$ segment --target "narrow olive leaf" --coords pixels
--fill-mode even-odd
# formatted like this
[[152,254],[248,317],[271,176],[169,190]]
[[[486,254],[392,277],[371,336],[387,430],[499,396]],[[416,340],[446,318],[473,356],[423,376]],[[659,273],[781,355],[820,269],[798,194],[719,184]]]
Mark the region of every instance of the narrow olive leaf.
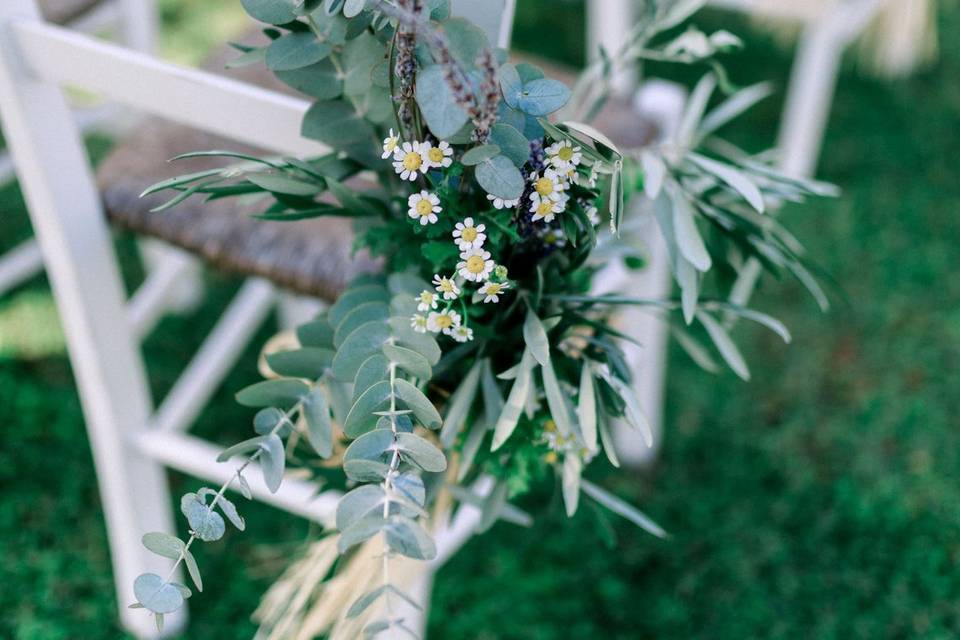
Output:
[[385,620],[376,620],[366,625],[363,629],[363,636],[364,640],[374,640],[378,635],[396,625],[398,623],[391,623],[391,621]]
[[378,508],[381,514],[383,505],[386,495],[381,485],[361,485],[347,493],[339,500],[336,511],[335,522],[338,530],[343,531]]
[[418,560],[431,560],[436,557],[437,552],[435,543],[426,531],[414,520],[401,515],[391,516],[389,524],[385,529],[386,539],[390,549],[402,555]]
[[546,331],[540,320],[532,310],[528,310],[523,326],[523,336],[527,347],[530,351],[532,355],[541,366],[545,366],[550,361],[549,342]]
[[413,433],[397,433],[396,438],[396,446],[400,451],[402,456],[427,472],[443,472],[447,466],[447,461],[441,450],[425,439]]
[[217,462],[224,462],[237,455],[253,452],[260,448],[261,444],[267,438],[264,436],[252,438],[234,445],[224,450],[217,458]]
[[501,391],[492,372],[492,365],[489,358],[484,358],[481,376],[481,383],[483,396],[484,410],[484,415],[486,426],[492,428],[503,409],[504,403],[504,399]]
[[608,206],[610,213],[610,227],[612,233],[619,233],[623,215],[624,201],[623,170],[622,162],[618,161],[615,165],[611,178],[610,197]]
[[562,472],[562,492],[567,516],[572,517],[576,512],[578,506],[581,483],[582,465],[582,461],[573,451],[564,456]]
[[717,373],[720,369],[705,347],[702,345],[688,332],[679,327],[671,326],[670,330],[677,342],[698,366],[708,372],[713,373]]
[[195,558],[189,550],[185,549],[184,552],[184,562],[187,568],[189,574],[198,591],[203,592],[203,585],[201,575]]
[[261,443],[261,451],[260,458],[264,481],[267,487],[272,493],[276,493],[282,482],[285,464],[285,456],[283,442],[276,434],[274,434],[265,438],[264,442]]
[[382,410],[388,407],[391,394],[391,387],[389,381],[383,380],[376,383],[360,395],[350,410],[343,426],[344,432],[348,437],[355,438],[375,428],[378,417],[374,412]]
[[510,436],[515,428],[529,396],[532,383],[532,372],[536,362],[528,346],[524,351],[522,356],[519,370],[506,402],[495,426],[494,435],[491,450],[496,451]]
[[568,437],[575,432],[566,402],[551,361],[547,360],[545,364],[541,367],[545,393],[550,414],[560,433]]
[[721,309],[727,311],[736,316],[750,320],[762,325],[775,333],[786,343],[791,343],[791,334],[785,325],[775,318],[763,313],[737,305],[729,303],[710,303],[702,306],[708,310]]
[[581,482],[582,491],[603,506],[632,522],[654,536],[661,538],[667,537],[667,533],[658,525],[647,516],[637,509],[624,501],[584,478]]
[[217,500],[217,505],[225,516],[226,516],[237,529],[241,531],[245,530],[245,521],[239,514],[236,507],[233,502],[221,495]]
[[383,346],[382,351],[390,360],[408,373],[421,380],[426,381],[432,377],[432,370],[428,361],[423,355],[414,350],[404,347],[387,343]]
[[305,398],[302,413],[307,429],[306,433],[308,441],[317,454],[326,459],[332,454],[333,432],[330,410],[326,396],[321,388],[317,387]]
[[177,537],[161,532],[152,532],[145,534],[142,538],[142,542],[145,548],[156,554],[172,559],[178,559],[185,548],[185,543]]
[[758,186],[744,173],[730,166],[693,152],[687,152],[686,158],[723,181],[744,197],[750,205],[760,213],[764,212],[765,208],[762,194]]
[[318,183],[301,180],[283,174],[267,173],[247,173],[244,178],[255,185],[271,193],[303,197],[314,196],[322,191],[322,186]]
[[246,477],[239,473],[236,475],[238,483],[239,489],[242,495],[248,500],[252,499],[252,491],[246,478]]
[[743,380],[750,380],[750,375],[748,367],[738,348],[724,328],[710,315],[702,311],[697,311],[696,317],[704,327],[723,358],[734,372]]
[[235,397],[238,403],[244,406],[257,408],[268,407],[280,407],[288,410],[309,393],[311,387],[300,379],[282,378],[262,381],[249,386],[238,392]]
[[589,364],[585,361],[581,369],[581,374],[577,410],[577,416],[579,421],[580,429],[586,448],[591,451],[595,451],[597,447],[597,412],[595,390],[592,373]]
[[635,389],[617,377],[608,373],[601,372],[603,378],[617,393],[625,404],[624,416],[628,424],[639,431],[648,447],[652,447],[652,430],[638,399]]
[[183,594],[171,584],[164,581],[159,575],[151,573],[139,575],[134,582],[134,595],[142,606],[156,614],[172,613],[181,607],[184,602]]
[[448,404],[446,416],[440,435],[440,439],[444,446],[448,448],[452,445],[462,426],[477,395],[479,386],[482,368],[488,365],[489,360],[482,360],[475,363],[452,395]]
[[397,395],[408,407],[413,410],[414,414],[423,425],[429,429],[439,429],[442,424],[442,419],[435,407],[423,393],[415,386],[405,380],[397,379],[394,386]]
[[500,479],[493,487],[490,492],[483,500],[481,511],[481,516],[476,529],[476,533],[482,533],[488,530],[498,519],[507,501],[508,484],[504,481]]
[[616,453],[615,446],[609,426],[608,419],[603,415],[598,416],[598,429],[603,449],[606,456],[611,465],[617,468],[621,467]]
[[695,213],[692,205],[680,188],[675,186],[671,182],[668,186],[668,194],[672,204],[674,233],[678,247],[685,258],[698,270],[702,272],[708,271],[712,265],[712,261],[695,222]]
[[422,610],[422,607],[410,596],[391,584],[384,584],[360,597],[348,610],[346,616],[348,618],[355,618],[365,611],[372,604],[383,595],[388,593],[397,596],[406,602],[416,610]]

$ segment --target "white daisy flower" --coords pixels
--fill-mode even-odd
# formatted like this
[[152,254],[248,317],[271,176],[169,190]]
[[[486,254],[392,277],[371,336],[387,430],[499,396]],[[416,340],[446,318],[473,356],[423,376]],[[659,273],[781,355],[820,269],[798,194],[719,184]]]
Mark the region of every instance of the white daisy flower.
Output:
[[544,220],[546,222],[550,222],[554,219],[555,215],[564,211],[566,200],[555,201],[548,198],[543,198],[536,192],[531,195],[531,203],[529,211],[533,212],[532,221]]
[[443,333],[449,335],[460,326],[461,320],[460,316],[457,312],[450,310],[445,310],[440,312],[432,312],[428,315],[426,325],[428,330],[435,333]]
[[534,187],[534,192],[531,196],[535,195],[556,201],[560,199],[566,186],[566,182],[563,175],[552,169],[546,169],[542,175],[534,174],[532,178],[532,183]]
[[566,173],[575,168],[582,162],[582,153],[580,147],[574,147],[570,140],[563,140],[552,145],[546,149],[548,160],[559,172]]
[[496,283],[488,281],[478,290],[484,297],[483,303],[495,303],[499,302],[499,296],[503,294],[503,292],[509,288],[509,284],[505,282],[501,283]]
[[444,168],[449,167],[452,163],[453,150],[447,141],[440,141],[437,146],[433,146],[429,143],[425,142],[421,150],[425,159],[426,168]]
[[396,173],[400,175],[402,179],[413,181],[428,168],[426,159],[424,155],[424,145],[419,142],[416,141],[412,142],[406,142],[398,146],[394,149],[393,162]]
[[517,207],[519,204],[519,199],[507,200],[487,193],[487,199],[491,201],[495,209],[499,210],[506,209],[511,209]]
[[427,333],[427,318],[420,314],[416,314],[411,317],[411,327],[415,332],[420,333]]
[[595,206],[590,206],[585,212],[587,218],[591,225],[596,226],[600,224],[601,222],[598,212],[598,208]]
[[471,328],[464,326],[458,326],[448,334],[457,342],[467,342],[473,339],[473,331]]
[[437,222],[438,218],[436,214],[440,213],[442,209],[438,195],[423,190],[419,193],[412,194],[408,199],[408,204],[409,208],[408,213],[409,217],[413,219],[418,219],[421,225],[433,224]]
[[382,159],[386,159],[393,155],[400,143],[399,135],[394,133],[392,127],[389,131],[388,137],[383,140],[383,152],[381,156]]
[[551,246],[558,249],[564,247],[566,244],[566,238],[562,231],[559,229],[550,228],[541,236],[543,241],[547,246]]
[[477,282],[481,282],[487,279],[494,268],[494,261],[490,258],[491,254],[481,248],[474,248],[464,251],[460,255],[461,260],[457,265],[458,273],[467,280]]
[[452,300],[458,298],[461,292],[459,288],[453,280],[449,278],[439,276],[438,274],[435,274],[433,281],[437,292],[442,294],[444,300]]
[[475,247],[480,248],[486,239],[484,224],[475,225],[472,217],[468,217],[461,222],[456,223],[455,229],[452,233],[454,240],[462,252]]
[[432,309],[436,309],[438,304],[438,296],[433,291],[425,290],[414,299],[418,304],[418,311],[424,312]]

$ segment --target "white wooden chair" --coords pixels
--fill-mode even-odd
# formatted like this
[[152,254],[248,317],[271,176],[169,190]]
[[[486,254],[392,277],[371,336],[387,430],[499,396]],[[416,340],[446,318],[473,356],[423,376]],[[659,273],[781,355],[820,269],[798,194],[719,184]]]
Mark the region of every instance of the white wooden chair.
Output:
[[[99,2],[66,2],[51,0],[48,14],[56,18],[62,18],[70,29],[86,33],[115,32],[119,41],[132,49],[151,54],[156,50],[157,23],[153,0],[103,0]],[[41,271],[43,267],[41,251],[36,241],[31,239],[21,243],[0,257],[0,296],[16,287]],[[117,119],[117,111],[108,105],[75,110],[75,115],[79,127],[85,131],[102,128]],[[14,177],[13,161],[8,153],[2,152],[0,156],[0,184],[5,183]],[[152,260],[156,258],[156,253],[146,249]]]
[[[128,304],[126,300],[106,220],[77,125],[60,89],[65,86],[82,87],[126,106],[287,156],[323,153],[323,147],[299,136],[300,122],[310,103],[218,76],[161,62],[153,57],[43,22],[33,0],[4,0],[0,5],[0,115],[59,309],[91,443],[105,515],[122,626],[139,637],[156,636],[153,618],[130,608],[134,577],[145,571],[164,571],[167,563],[142,547],[139,537],[147,531],[176,532],[164,470],[166,466],[220,484],[234,472],[230,466],[215,464],[220,448],[186,432],[279,295],[271,283],[255,278],[248,279],[169,394],[154,408],[138,343],[161,312],[165,298],[189,264],[173,262],[152,272]],[[258,481],[252,487],[255,497],[289,512],[329,524],[339,495],[290,476],[275,495]],[[466,14],[485,25],[494,41],[507,45],[515,0],[490,0],[481,8],[471,0],[454,0],[455,13]],[[480,516],[476,509],[464,508],[437,536],[439,555],[418,588],[426,603],[431,574],[470,536]],[[185,610],[167,620],[167,633],[184,627]]]

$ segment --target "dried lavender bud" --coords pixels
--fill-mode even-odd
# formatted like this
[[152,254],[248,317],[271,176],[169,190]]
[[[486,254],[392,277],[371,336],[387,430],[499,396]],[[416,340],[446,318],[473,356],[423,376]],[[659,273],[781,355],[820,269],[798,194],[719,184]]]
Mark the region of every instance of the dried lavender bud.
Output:
[[481,143],[485,142],[489,136],[491,128],[496,121],[501,94],[500,92],[496,62],[492,51],[488,48],[481,53],[477,60],[477,65],[484,75],[480,87],[481,95],[479,113],[473,120],[474,126],[473,141]]

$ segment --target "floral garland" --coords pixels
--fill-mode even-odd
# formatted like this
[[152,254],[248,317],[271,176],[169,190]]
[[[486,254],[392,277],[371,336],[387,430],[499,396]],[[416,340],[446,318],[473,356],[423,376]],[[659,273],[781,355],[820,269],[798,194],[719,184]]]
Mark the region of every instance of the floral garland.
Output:
[[[317,544],[333,544],[346,561],[328,584],[371,562],[371,545],[380,542],[378,579],[326,625],[345,638],[407,627],[394,611],[400,601],[415,604],[396,579],[395,559],[429,560],[438,554],[430,525],[449,515],[452,502],[480,506],[482,530],[498,519],[530,521],[508,501],[551,473],[558,476],[567,513],[575,514],[582,494],[658,536],[664,532],[642,513],[581,476],[600,452],[618,467],[610,433],[616,421],[632,426],[649,444],[650,433],[619,343],[632,340],[610,322],[617,305],[638,305],[665,318],[681,345],[705,368],[716,369],[710,352],[687,327],[697,324],[732,370],[746,378],[746,365],[726,330],[737,317],[757,321],[789,339],[786,329],[774,319],[737,304],[743,293],[723,298],[726,277],[753,259],[769,270],[793,273],[822,301],[823,295],[804,266],[797,242],[766,212],[783,202],[831,192],[828,186],[782,177],[763,162],[716,141],[715,130],[768,93],[762,85],[735,92],[710,113],[705,109],[715,86],[731,89],[713,54],[739,45],[735,37],[722,31],[708,36],[694,29],[656,45],[654,39],[684,20],[702,3],[653,3],[622,49],[589,68],[572,91],[531,64],[510,64],[469,21],[452,17],[448,0],[308,0],[297,6],[284,0],[242,0],[252,17],[269,24],[267,46],[242,49],[241,63],[265,62],[281,80],[316,100],[303,121],[303,134],[329,145],[333,152],[316,158],[260,158],[229,152],[203,152],[243,160],[242,164],[164,181],[146,192],[175,191],[163,210],[192,195],[260,197],[268,203],[260,218],[278,221],[344,215],[356,220],[356,245],[383,259],[383,272],[357,277],[330,308],[296,331],[298,348],[266,354],[271,377],[237,393],[239,403],[254,408],[254,437],[225,450],[219,460],[242,459],[228,483],[185,495],[180,503],[191,532],[187,541],[160,532],[144,535],[146,548],[175,561],[167,577],[146,573],[135,581],[136,604],[155,615],[158,627],[192,592],[172,579],[182,563],[199,591],[203,583],[190,546],[224,536],[226,519],[242,530],[245,523],[224,493],[232,487],[251,497],[245,473],[256,461],[271,492],[280,487],[287,461],[308,450],[341,470],[327,481],[346,490],[335,513],[335,532]],[[581,123],[602,106],[612,67],[638,58],[708,64],[714,69],[695,87],[679,135],[668,143],[625,152],[593,127]],[[682,295],[677,301],[591,295],[592,277],[613,257],[635,267],[640,258],[623,218],[625,196],[647,197],[670,252],[671,266]],[[305,604],[286,601],[264,626],[278,638],[305,615]],[[356,192],[344,182],[361,173],[376,176],[379,188]],[[493,489],[481,495],[471,489],[479,478],[491,479]],[[333,557],[323,550],[315,570],[326,574]],[[709,140],[711,156],[694,150]]]

